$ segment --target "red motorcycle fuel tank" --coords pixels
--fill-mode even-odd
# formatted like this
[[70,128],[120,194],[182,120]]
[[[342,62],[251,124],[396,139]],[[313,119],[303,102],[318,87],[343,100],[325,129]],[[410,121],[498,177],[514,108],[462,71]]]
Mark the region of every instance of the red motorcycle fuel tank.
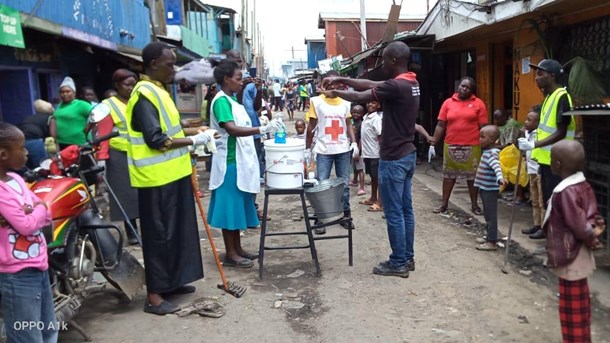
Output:
[[63,242],[64,232],[67,224],[79,216],[89,206],[89,194],[85,186],[80,179],[65,177],[57,177],[39,181],[32,185],[31,189],[40,199],[48,204],[53,220],[53,231],[52,240],[48,240],[49,247],[60,246]]

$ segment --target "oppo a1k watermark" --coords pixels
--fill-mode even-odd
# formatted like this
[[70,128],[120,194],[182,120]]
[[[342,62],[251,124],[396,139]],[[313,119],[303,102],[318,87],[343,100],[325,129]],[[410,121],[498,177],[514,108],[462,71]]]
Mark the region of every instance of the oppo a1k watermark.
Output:
[[15,321],[13,324],[13,328],[15,331],[38,330],[47,330],[60,331],[64,331],[68,330],[68,322],[58,322],[54,321],[50,322],[34,321]]

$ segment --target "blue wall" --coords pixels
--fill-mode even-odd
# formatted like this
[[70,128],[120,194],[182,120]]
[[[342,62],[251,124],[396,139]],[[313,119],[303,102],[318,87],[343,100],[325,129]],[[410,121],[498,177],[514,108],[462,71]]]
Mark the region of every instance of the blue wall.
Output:
[[[141,49],[150,41],[150,27],[148,10],[144,5],[142,0],[60,0],[50,1],[41,1],[40,7],[36,10],[34,15],[65,27],[78,30],[113,43]],[[15,8],[24,13],[30,13],[36,5],[37,0],[2,0],[3,4]],[[122,28],[136,36],[132,39],[128,36],[121,37],[119,33]],[[69,35],[75,32],[68,32]]]
[[311,42],[311,41],[307,43],[307,56],[308,68],[318,68],[317,61],[326,59],[326,47],[324,42]]

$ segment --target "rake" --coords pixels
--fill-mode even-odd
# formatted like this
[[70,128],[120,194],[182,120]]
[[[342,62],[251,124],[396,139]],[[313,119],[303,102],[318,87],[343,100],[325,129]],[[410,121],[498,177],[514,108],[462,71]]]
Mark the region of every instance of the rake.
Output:
[[194,194],[205,228],[215,259],[216,264],[218,268],[222,282],[222,284],[218,284],[217,287],[234,296],[239,298],[246,292],[247,288],[234,282],[228,282],[225,275],[222,264],[220,260],[218,252],[216,248],[210,227],[208,223],[201,199],[197,196],[198,186],[196,179],[197,171],[195,165],[193,165],[193,173],[191,178]]

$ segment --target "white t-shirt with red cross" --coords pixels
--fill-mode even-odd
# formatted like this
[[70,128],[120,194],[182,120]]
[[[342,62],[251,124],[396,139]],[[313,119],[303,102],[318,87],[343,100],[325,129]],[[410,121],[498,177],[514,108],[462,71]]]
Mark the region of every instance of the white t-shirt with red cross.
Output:
[[350,103],[340,98],[328,98],[323,95],[310,98],[310,108],[306,116],[306,120],[317,119],[317,126],[315,144],[312,152],[325,155],[344,153],[350,150],[350,141],[347,134],[346,120],[351,120]]

